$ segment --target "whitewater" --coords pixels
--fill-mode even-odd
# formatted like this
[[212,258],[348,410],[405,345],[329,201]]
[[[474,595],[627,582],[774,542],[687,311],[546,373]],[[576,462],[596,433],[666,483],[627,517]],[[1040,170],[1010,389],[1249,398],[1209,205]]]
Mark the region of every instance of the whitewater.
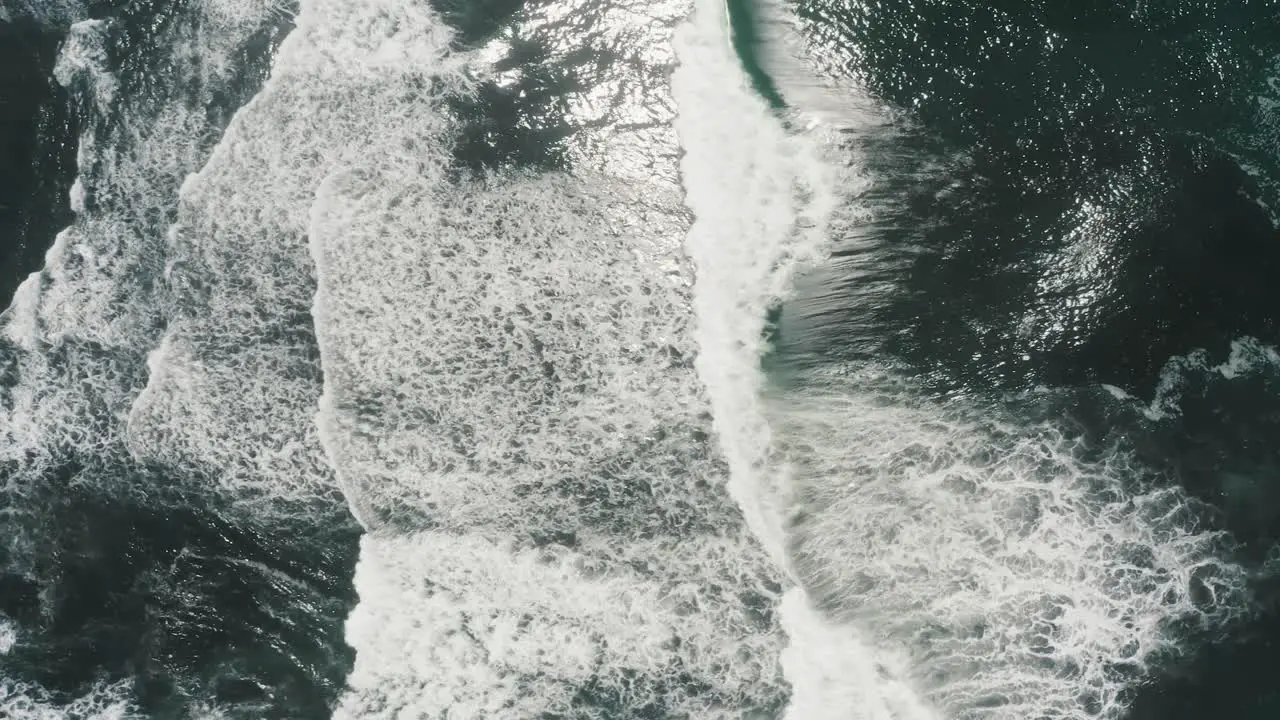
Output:
[[[3,334],[20,352],[20,383],[5,398],[4,461],[22,469],[5,492],[20,498],[67,447],[180,470],[192,495],[214,497],[234,514],[286,524],[340,523],[348,511],[363,528],[354,580],[358,601],[344,625],[355,663],[333,713],[336,718],[586,718],[641,717],[933,720],[1122,717],[1126,694],[1155,661],[1177,652],[1180,628],[1218,628],[1249,611],[1246,572],[1228,561],[1229,539],[1197,525],[1195,504],[1178,490],[1158,486],[1122,451],[1091,458],[1051,419],[1028,424],[1005,405],[975,398],[933,401],[887,366],[765,372],[767,315],[782,302],[801,317],[823,309],[793,298],[795,287],[816,281],[833,241],[873,221],[859,142],[884,124],[862,102],[844,114],[829,94],[812,121],[768,107],[739,64],[722,2],[558,3],[542,12],[579,19],[558,54],[628,46],[651,82],[614,81],[568,103],[581,129],[567,140],[571,170],[518,166],[460,170],[454,147],[467,122],[452,110],[487,82],[511,82],[497,42],[472,47],[428,4],[409,0],[304,0],[261,90],[239,109],[216,141],[200,114],[161,107],[149,135],[106,148],[84,137],[72,208],[79,214],[3,316]],[[275,2],[207,1],[189,54],[206,88],[227,82],[230,48],[287,8]],[[17,717],[134,718],[127,683],[105,684],[70,706],[6,680],[0,708]],[[125,102],[98,44],[102,27],[82,21],[64,48],[58,76],[105,106]],[[239,717],[234,708],[198,707],[208,717]],[[1,622],[0,648],[23,641]]]

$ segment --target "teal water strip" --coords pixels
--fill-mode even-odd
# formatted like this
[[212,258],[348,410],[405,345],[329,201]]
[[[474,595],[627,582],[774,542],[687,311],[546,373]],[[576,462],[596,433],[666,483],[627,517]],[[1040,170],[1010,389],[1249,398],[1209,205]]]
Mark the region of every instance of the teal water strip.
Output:
[[751,82],[753,89],[763,97],[773,110],[784,110],[787,106],[773,80],[761,64],[758,51],[759,43],[756,14],[753,7],[753,0],[725,0],[730,27],[732,45],[741,63]]

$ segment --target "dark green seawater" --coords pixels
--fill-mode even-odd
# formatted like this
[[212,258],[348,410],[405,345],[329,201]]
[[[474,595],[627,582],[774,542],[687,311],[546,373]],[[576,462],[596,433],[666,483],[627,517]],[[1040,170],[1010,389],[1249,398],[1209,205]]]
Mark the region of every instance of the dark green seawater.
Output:
[[[1160,659],[1157,673],[1131,688],[1129,720],[1262,720],[1280,717],[1280,584],[1268,566],[1280,534],[1280,368],[1259,352],[1234,375],[1170,363],[1202,350],[1203,366],[1227,361],[1236,340],[1253,349],[1280,345],[1280,9],[1278,2],[1110,2],[919,0],[801,0],[764,7],[759,0],[728,1],[735,48],[754,88],[782,118],[806,112],[795,72],[775,73],[767,15],[797,20],[815,87],[832,78],[882,108],[884,124],[846,137],[869,184],[853,199],[873,210],[862,222],[835,227],[833,259],[815,274],[820,284],[776,309],[772,366],[792,371],[873,362],[891,364],[934,399],[1001,400],[1041,391],[1026,420],[1054,417],[1093,448],[1123,446],[1166,483],[1180,485],[1209,506],[1204,523],[1230,532],[1236,560],[1253,570],[1254,613],[1222,631],[1182,628],[1183,654]],[[47,460],[0,464],[0,619],[20,629],[21,643],[0,656],[0,678],[61,707],[104,683],[122,683],[134,707],[146,717],[185,718],[201,703],[224,707],[236,718],[328,718],[354,660],[341,628],[356,599],[352,585],[359,531],[339,497],[323,498],[292,520],[251,518],[188,488],[200,484],[188,469],[138,464],[114,443],[86,447],[51,440]],[[189,87],[179,46],[189,2],[84,2],[74,17],[109,22],[108,61],[121,80],[119,105],[96,109],[83,87],[64,87],[51,76],[69,30],[68,16],[32,17],[12,2],[12,19],[0,23],[0,295],[5,303],[73,217],[68,199],[81,137],[92,129],[100,147],[124,147],[131,131],[146,133],[166,102],[193,108],[203,124],[189,166],[126,188],[170,198],[213,148],[232,113],[260,89],[295,8],[286,7],[250,32],[232,56],[232,81],[211,87]],[[474,96],[449,100],[462,125],[453,153],[458,174],[510,169],[573,170],[567,140],[579,127],[564,98],[626,71],[616,57],[586,58],[557,51],[556,38],[576,31],[571,18],[525,38],[512,33],[518,16],[554,2],[434,0],[462,48],[503,40],[500,65],[518,79],[481,82]],[[123,350],[70,341],[47,350],[54,376],[75,378],[78,367],[102,363],[135,389],[146,384],[146,346]],[[0,389],[6,414],[29,382],[20,349],[0,342]],[[173,202],[146,208],[127,226],[140,242],[160,246],[177,210]],[[586,685],[575,708],[602,718],[624,717],[612,689]],[[133,202],[129,193],[95,185],[88,167],[90,214]],[[143,294],[164,282],[162,257],[134,277]],[[1177,410],[1154,418],[1140,408],[1164,396]],[[141,322],[158,338],[167,320],[158,309]],[[94,423],[111,423],[109,411],[93,405]],[[667,717],[657,704],[644,717]]]
[[[120,420],[97,393],[114,382],[139,390],[146,382],[146,347],[108,346],[74,333],[44,347],[41,360],[8,339],[0,340],[0,403],[7,443],[24,432],[23,407],[58,411],[67,405],[58,388],[77,387],[87,398],[78,412],[86,425],[60,434],[55,426],[23,455],[6,451],[0,469],[0,619],[12,643],[0,657],[0,715],[20,720],[65,712],[67,718],[98,718],[116,703],[144,717],[186,718],[202,707],[230,708],[235,718],[326,718],[351,666],[352,652],[341,639],[342,623],[355,600],[351,584],[359,532],[339,498],[300,511],[297,520],[249,517],[199,489],[208,479],[190,468],[137,462],[106,429]],[[175,216],[177,189],[214,145],[233,112],[262,87],[275,48],[289,29],[290,13],[271,15],[230,51],[230,81],[201,84],[192,71],[191,39],[201,32],[189,2],[105,2],[0,5],[13,16],[0,26],[0,279],[6,305],[18,284],[43,266],[44,253],[71,223],[91,239],[124,254],[131,245],[153,248],[151,262],[142,262],[116,291],[122,300],[141,298],[133,307],[146,332],[159,333],[165,321],[151,306],[164,262],[159,248]],[[117,84],[114,102],[97,102],[91,74],[77,73],[67,85],[55,78],[56,61],[71,40],[71,21],[100,24],[103,52],[89,61],[105,62]],[[150,136],[180,111],[195,135],[190,147],[174,148],[174,157],[192,160],[130,167],[130,158],[141,154],[136,138]],[[85,188],[83,216],[71,213],[69,191],[78,173]],[[90,147],[78,168],[77,147]],[[42,273],[38,287],[54,284]]]
[[[1129,446],[1142,463],[1215,508],[1207,522],[1232,532],[1240,561],[1256,570],[1257,615],[1222,634],[1186,634],[1185,655],[1170,659],[1130,696],[1133,720],[1217,717],[1250,720],[1280,716],[1280,593],[1265,563],[1280,536],[1280,456],[1274,443],[1280,418],[1280,368],[1271,360],[1252,362],[1227,376],[1168,365],[1191,352],[1208,365],[1227,361],[1234,340],[1274,347],[1280,333],[1280,4],[1273,2],[967,2],[963,0],[800,0],[784,4],[797,18],[816,75],[872,97],[887,117],[886,130],[849,135],[870,184],[857,198],[872,214],[844,228],[832,261],[817,273],[817,283],[781,308],[771,365],[792,369],[888,361],[937,399],[966,398],[988,402],[1033,391],[1090,448]],[[741,58],[756,76],[768,75],[769,28],[758,23]],[[1162,381],[1176,389],[1176,412],[1157,421],[1132,410],[1153,397]],[[759,81],[759,92],[804,112],[805,87]],[[739,19],[779,7],[733,2]]]
[[[1148,394],[1167,359],[1199,347],[1222,353],[1231,340],[1247,335],[1271,342],[1277,335],[1275,274],[1280,258],[1273,209],[1278,207],[1276,117],[1277,10],[1274,3],[1071,3],[1029,3],[897,2],[803,3],[796,9],[828,72],[852,80],[888,105],[900,128],[894,136],[867,141],[874,200],[884,200],[881,264],[903,273],[907,291],[872,308],[848,307],[849,314],[872,315],[889,339],[883,349],[923,367],[938,388],[1105,382]],[[957,351],[940,354],[935,348],[944,339]],[[934,312],[921,313],[919,299],[934,303]]]

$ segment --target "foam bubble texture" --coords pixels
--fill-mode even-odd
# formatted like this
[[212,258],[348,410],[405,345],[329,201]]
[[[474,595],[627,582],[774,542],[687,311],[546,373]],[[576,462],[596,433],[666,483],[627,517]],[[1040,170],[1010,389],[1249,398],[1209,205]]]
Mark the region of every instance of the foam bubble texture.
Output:
[[[597,546],[526,548],[477,536],[426,532],[406,537],[366,536],[356,580],[362,599],[348,622],[348,639],[358,650],[356,668],[348,680],[352,689],[335,715],[340,718],[457,716],[522,719],[548,713],[556,717],[597,718],[633,716],[740,718],[743,713],[775,707],[783,697],[777,666],[778,642],[770,631],[768,578],[751,577],[749,537],[701,538],[660,542],[633,542],[626,559]],[[744,607],[744,596],[754,584],[758,589],[751,607]]]
[[[584,685],[626,708],[705,717],[770,703],[781,692],[776,676],[777,638],[767,614],[777,587],[765,562],[721,488],[723,469],[709,444],[704,402],[685,359],[690,351],[683,274],[650,259],[657,240],[679,241],[678,224],[654,208],[633,228],[619,227],[601,214],[614,203],[635,213],[641,201],[615,188],[613,196],[563,177],[524,177],[421,189],[408,178],[379,176],[363,182],[341,177],[318,196],[313,233],[321,279],[316,305],[327,376],[320,424],[349,498],[366,525],[404,531],[435,528],[417,540],[441,545],[430,552],[392,543],[399,555],[436,559],[433,565],[375,560],[367,543],[357,584],[362,600],[349,629],[357,652],[357,706],[418,707],[425,684],[442,672],[470,677],[479,664],[497,685],[439,687],[429,707],[486,717],[529,717],[530,707],[506,705],[521,696],[545,710],[591,717],[602,710],[581,697]],[[420,623],[450,627],[488,605],[495,624],[525,623],[532,617],[548,628],[520,639],[548,656],[587,653],[578,671],[547,671],[458,648],[438,652],[408,676],[382,649],[399,638],[386,623],[410,606],[435,613]],[[543,583],[556,587],[556,597],[600,595],[592,605],[630,610],[571,619],[563,600],[543,601],[535,590]],[[438,584],[448,574],[461,598],[406,602],[383,586]],[[567,568],[534,583],[536,548],[552,542]],[[479,537],[499,544],[477,558],[469,549]],[[484,566],[493,576],[473,577],[469,569]],[[629,633],[637,639],[598,644]],[[644,646],[644,662],[629,650]]]
[[[176,89],[165,83],[198,74],[203,64],[226,65],[262,19],[245,18],[238,34],[209,29],[196,12],[191,22],[168,27],[152,40],[168,49],[197,47],[198,51],[177,51],[165,74],[156,78],[155,96],[142,100],[111,97],[118,83],[105,64],[113,33],[110,22],[86,21],[74,25],[58,60],[57,78],[88,99],[97,99],[78,152],[79,175],[71,194],[78,216],[74,224],[59,234],[46,256],[44,269],[28,278],[0,320],[8,380],[2,398],[5,421],[0,423],[0,463],[10,470],[8,492],[20,493],[68,455],[98,457],[106,461],[126,454],[121,432],[130,407],[145,382],[144,354],[155,344],[162,320],[155,292],[164,257],[163,241],[180,179],[203,162],[212,130],[203,108],[193,105],[183,86]],[[110,110],[113,123],[101,117]]]
[[84,695],[68,703],[57,703],[46,690],[37,686],[0,678],[0,717],[28,720],[130,720],[143,717],[127,698],[130,692],[130,683],[98,684]]
[[302,508],[331,508],[336,489],[312,420],[321,380],[309,307],[314,287],[306,234],[311,198],[325,175],[356,160],[375,143],[394,143],[402,160],[412,165],[414,142],[434,139],[428,120],[415,121],[412,106],[445,86],[425,82],[434,73],[447,70],[442,61],[448,34],[424,20],[430,11],[415,4],[385,2],[355,3],[308,3],[279,52],[273,75],[262,92],[238,112],[206,166],[183,184],[180,212],[168,242],[167,334],[150,361],[150,383],[134,407],[130,422],[132,448],[143,457],[207,476],[223,491],[264,511],[296,514]]
[[1119,717],[1124,708],[1125,689],[1144,674],[1151,660],[1176,651],[1178,626],[1207,627],[1230,620],[1247,607],[1244,570],[1218,559],[1227,548],[1224,537],[1197,527],[1194,504],[1178,489],[1154,489],[1130,459],[1117,453],[1102,461],[1082,461],[1071,439],[1052,428],[1000,423],[997,413],[911,400],[910,390],[892,378],[867,370],[854,374],[825,373],[779,397],[774,415],[784,454],[794,463],[797,499],[790,540],[797,570],[821,611],[865,629],[874,644],[907,654],[911,683],[950,717],[1018,718],[1035,717]]
[[[303,20],[356,67],[389,65],[375,79],[393,91],[357,106],[366,143],[321,184],[311,213],[310,240],[318,281],[314,312],[326,378],[318,426],[345,493],[370,535],[365,538],[356,581],[361,598],[347,628],[358,658],[339,717],[437,716],[527,718],[543,713],[582,718],[645,714],[667,717],[732,717],[777,705],[785,695],[776,664],[781,641],[770,611],[780,586],[723,489],[724,466],[711,444],[707,402],[691,367],[690,272],[679,255],[686,223],[679,199],[662,180],[638,186],[593,173],[457,175],[450,171],[451,116],[444,110],[446,94],[470,91],[459,76],[466,54],[415,63],[436,75],[405,75],[397,47],[323,2],[306,8]],[[433,16],[404,17],[399,28],[415,36],[444,31]],[[300,78],[317,50],[300,50],[281,63]],[[299,118],[312,136],[329,132],[309,114]],[[331,90],[344,78],[310,71]]]
[[[327,389],[326,439],[338,465],[369,470],[352,473],[348,492],[369,525],[398,514],[411,526],[431,525],[468,530],[484,525],[503,533],[536,529],[570,531],[601,513],[584,493],[653,494],[654,502],[634,521],[653,523],[650,532],[660,532],[662,522],[704,531],[734,519],[728,503],[703,487],[719,469],[711,460],[700,413],[706,409],[687,361],[694,354],[688,330],[688,279],[675,260],[681,219],[667,207],[597,179],[590,186],[556,176],[482,180],[427,188],[407,177],[380,175],[361,182],[346,176],[319,194],[313,232],[320,271]],[[533,501],[539,505],[537,518],[521,509]],[[615,489],[591,489],[605,477]]]

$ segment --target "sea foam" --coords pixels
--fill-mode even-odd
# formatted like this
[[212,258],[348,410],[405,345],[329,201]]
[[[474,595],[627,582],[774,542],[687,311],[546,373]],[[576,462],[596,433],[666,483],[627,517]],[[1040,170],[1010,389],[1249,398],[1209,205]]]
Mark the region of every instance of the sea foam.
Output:
[[[64,529],[51,524],[61,500],[83,493],[110,498],[148,495],[147,474],[127,472],[136,460],[128,449],[126,424],[132,405],[147,382],[146,355],[159,338],[163,317],[157,282],[163,268],[164,240],[182,178],[202,164],[219,129],[202,105],[212,97],[235,98],[227,86],[235,73],[208,73],[207,67],[238,68],[244,43],[274,17],[254,15],[249,6],[237,25],[212,25],[202,12],[209,4],[197,3],[177,21],[163,25],[132,49],[164,55],[166,62],[149,77],[146,98],[125,94],[119,70],[110,66],[121,40],[119,20],[83,20],[84,8],[74,2],[20,3],[5,6],[13,16],[70,27],[53,73],[84,114],[78,154],[78,176],[69,194],[76,221],[59,233],[46,254],[44,268],[28,277],[0,318],[0,460],[7,551],[4,571],[36,585],[44,613],[52,617],[60,600],[63,566],[48,559]],[[83,697],[55,694],[34,683],[0,677],[0,714],[7,717],[116,719],[137,716],[131,681],[82,686]],[[46,641],[44,626],[6,625],[0,644],[15,657]]]
[[733,473],[730,485],[755,531],[796,584],[780,608],[790,641],[783,663],[794,693],[787,717],[941,718],[1116,717],[1151,664],[1179,652],[1179,628],[1217,627],[1247,611],[1246,573],[1228,560],[1230,541],[1197,523],[1196,503],[1118,451],[1098,461],[1063,429],[1024,422],[994,401],[934,402],[890,368],[840,366],[791,370],[767,379],[760,369],[763,324],[769,303],[782,299],[785,312],[806,313],[806,297],[787,298],[821,260],[827,237],[855,232],[869,211],[838,189],[857,168],[857,156],[817,135],[784,133],[786,114],[770,114],[734,65],[721,7],[708,1],[685,32],[675,81],[687,202],[697,218],[687,244],[699,270],[695,290],[700,346],[698,367],[715,407],[716,425]]
[[[336,483],[367,530],[355,583],[362,599],[347,624],[357,663],[339,717],[452,714],[462,717],[525,718],[542,711],[589,718],[620,712],[724,718],[778,705],[784,695],[776,663],[781,644],[770,612],[780,586],[722,489],[724,466],[711,444],[706,402],[688,360],[695,351],[688,327],[690,271],[679,253],[686,222],[669,170],[640,186],[612,161],[567,172],[457,173],[450,143],[458,127],[449,103],[466,99],[487,71],[484,51],[458,50],[449,27],[421,3],[306,2],[263,92],[239,113],[208,165],[183,186],[183,209],[170,241],[171,316],[164,341],[152,359],[151,385],[133,409],[132,438],[139,453],[180,467],[216,467],[218,484],[251,497],[307,502]],[[313,318],[321,351],[324,391],[314,425],[306,398],[317,378],[305,372],[305,323]],[[675,148],[649,148],[655,163],[672,162]]]

